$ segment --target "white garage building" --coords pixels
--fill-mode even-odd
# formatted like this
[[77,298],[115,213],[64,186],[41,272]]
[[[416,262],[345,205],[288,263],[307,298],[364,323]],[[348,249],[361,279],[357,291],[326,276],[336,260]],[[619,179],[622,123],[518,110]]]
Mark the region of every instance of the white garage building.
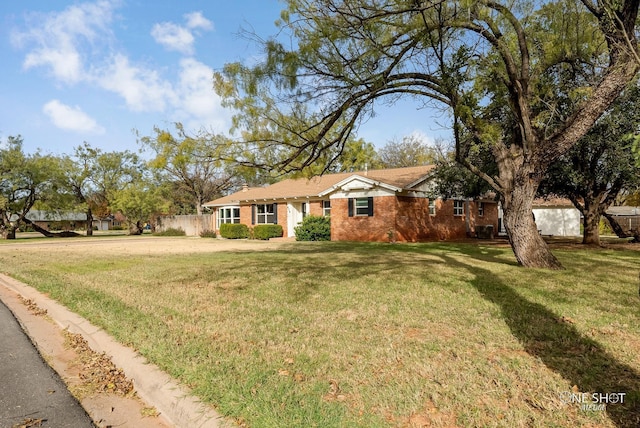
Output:
[[579,211],[568,199],[558,198],[550,198],[546,199],[538,198],[534,200],[532,209],[538,229],[542,235],[553,236],[581,236],[580,228],[581,216]]

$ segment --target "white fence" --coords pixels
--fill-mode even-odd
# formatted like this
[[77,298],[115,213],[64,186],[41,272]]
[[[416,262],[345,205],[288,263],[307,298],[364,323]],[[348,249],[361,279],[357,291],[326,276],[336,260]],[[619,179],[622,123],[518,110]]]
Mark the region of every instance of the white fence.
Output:
[[204,215],[187,215],[165,216],[159,217],[156,231],[162,232],[172,228],[184,230],[187,236],[199,236],[204,231],[211,231],[215,230],[214,217],[211,213]]

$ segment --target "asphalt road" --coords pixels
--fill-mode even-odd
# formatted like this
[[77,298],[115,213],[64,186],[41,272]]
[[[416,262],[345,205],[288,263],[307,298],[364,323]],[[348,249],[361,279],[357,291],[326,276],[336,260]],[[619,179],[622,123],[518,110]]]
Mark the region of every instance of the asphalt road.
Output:
[[46,364],[9,309],[0,301],[0,428],[11,428],[22,425],[31,427],[82,428],[95,426],[85,411],[67,389],[65,384],[53,370]]

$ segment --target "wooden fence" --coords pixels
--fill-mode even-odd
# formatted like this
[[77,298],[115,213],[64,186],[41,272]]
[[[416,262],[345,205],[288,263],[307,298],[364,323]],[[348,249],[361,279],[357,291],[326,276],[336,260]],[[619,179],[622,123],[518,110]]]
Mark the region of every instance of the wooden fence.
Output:
[[187,236],[200,236],[201,232],[215,230],[214,217],[212,214],[207,214],[203,215],[186,215],[164,216],[159,217],[156,231],[162,232],[172,228],[184,230]]

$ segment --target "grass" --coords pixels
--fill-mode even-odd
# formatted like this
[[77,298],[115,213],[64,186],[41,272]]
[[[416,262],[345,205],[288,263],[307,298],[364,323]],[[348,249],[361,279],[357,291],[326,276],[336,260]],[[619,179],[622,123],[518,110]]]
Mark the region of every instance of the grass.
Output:
[[[273,251],[242,251],[176,255],[122,255],[102,253],[44,252],[19,244],[0,246],[0,270],[30,284],[100,326],[193,389],[197,395],[240,424],[253,427],[357,427],[488,426],[511,427],[640,426],[640,313],[638,251],[593,250],[555,250],[567,270],[551,271],[517,268],[509,248],[464,244],[366,244],[328,243],[293,243]],[[626,393],[625,404],[608,405],[606,411],[582,411],[579,404],[563,402],[561,393],[578,392]]]

